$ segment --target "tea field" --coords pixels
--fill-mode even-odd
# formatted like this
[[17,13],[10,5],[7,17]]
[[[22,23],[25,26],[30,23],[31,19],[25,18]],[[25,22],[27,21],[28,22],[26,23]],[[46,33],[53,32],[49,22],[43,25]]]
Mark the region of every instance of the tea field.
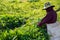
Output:
[[[60,0],[0,0],[0,40],[49,40],[49,34],[48,36],[46,29],[47,31],[46,26],[47,25],[43,25],[42,27],[37,26],[38,22],[40,22],[43,17],[45,17],[46,13],[46,11],[44,10],[42,10],[44,6],[44,3],[49,2],[51,2],[51,4],[55,5],[54,10],[58,10],[56,9],[60,8]],[[56,13],[58,14],[57,22],[58,21],[60,21],[60,11]]]

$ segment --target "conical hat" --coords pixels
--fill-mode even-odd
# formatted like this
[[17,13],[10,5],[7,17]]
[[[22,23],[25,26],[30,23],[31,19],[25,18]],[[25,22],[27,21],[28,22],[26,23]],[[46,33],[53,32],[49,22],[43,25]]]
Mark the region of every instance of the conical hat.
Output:
[[50,2],[46,2],[48,3],[45,3],[44,7],[43,11],[44,10],[50,7],[55,7],[53,4],[52,6]]

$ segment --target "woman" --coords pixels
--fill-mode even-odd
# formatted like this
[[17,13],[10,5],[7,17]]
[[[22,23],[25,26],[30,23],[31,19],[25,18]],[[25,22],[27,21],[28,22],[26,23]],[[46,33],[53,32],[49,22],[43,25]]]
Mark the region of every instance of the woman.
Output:
[[47,31],[50,36],[50,40],[60,40],[60,28],[59,24],[60,24],[58,21],[57,23],[57,15],[56,11],[52,10],[54,9],[52,8],[56,6],[52,5],[48,2],[46,4],[45,2],[44,9],[42,10],[46,10],[47,14],[41,21],[39,24],[38,22],[38,26],[42,26],[44,24],[48,25],[47,26]]

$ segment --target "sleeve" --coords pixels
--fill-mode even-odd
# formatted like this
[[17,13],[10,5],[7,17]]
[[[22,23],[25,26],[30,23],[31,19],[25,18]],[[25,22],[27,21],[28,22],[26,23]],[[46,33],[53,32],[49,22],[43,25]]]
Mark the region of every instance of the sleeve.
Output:
[[38,23],[38,26],[41,26],[49,21],[52,17],[50,14],[48,14],[41,20],[42,21]]

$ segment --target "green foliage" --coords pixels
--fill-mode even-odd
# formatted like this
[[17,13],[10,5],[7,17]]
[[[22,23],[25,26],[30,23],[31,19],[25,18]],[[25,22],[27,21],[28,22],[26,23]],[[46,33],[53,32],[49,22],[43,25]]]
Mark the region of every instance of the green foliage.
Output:
[[16,27],[20,27],[20,26],[25,24],[26,23],[24,18],[23,18],[20,16],[10,16],[6,15],[4,16],[0,16],[0,28],[3,29],[12,29]]
[[41,0],[28,0],[28,2],[39,2]]
[[[13,40],[14,39],[14,40],[48,40],[48,37],[47,37],[48,36],[45,29],[46,29],[45,26],[42,26],[43,28],[40,27],[40,28],[35,27],[33,24],[31,27],[30,26],[26,26],[26,27],[20,27],[20,28],[17,28],[13,30],[7,30],[3,32],[1,38],[2,40]],[[3,35],[3,38],[2,38]],[[44,28],[44,29],[43,28]]]
[[[37,26],[38,22],[40,22],[42,18],[47,14],[44,13],[47,13],[43,10],[42,10],[45,2],[47,2],[47,0],[27,0],[28,1],[24,2],[20,0],[0,0],[0,40],[49,40],[49,38],[47,32],[46,25],[41,26],[43,27],[39,27]],[[60,2],[56,0],[55,1],[53,0],[48,0],[50,2],[56,6],[54,9],[55,9],[55,10],[59,8],[60,6],[59,7]],[[60,21],[60,12],[56,12],[58,13],[58,21]],[[53,1],[53,2],[52,3],[52,1]]]

